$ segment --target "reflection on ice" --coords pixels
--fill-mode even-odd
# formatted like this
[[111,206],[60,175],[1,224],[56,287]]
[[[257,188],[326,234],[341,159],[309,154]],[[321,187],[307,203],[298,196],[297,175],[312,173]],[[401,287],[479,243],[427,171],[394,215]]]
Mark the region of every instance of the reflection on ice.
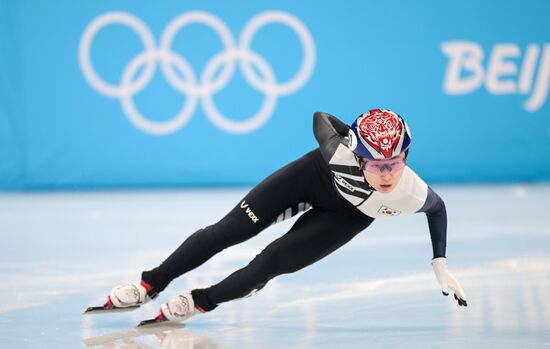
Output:
[[164,325],[162,326],[153,326],[150,328],[138,328],[130,330],[117,332],[110,334],[84,339],[83,342],[86,346],[99,348],[120,349],[149,349],[153,348],[172,349],[216,349],[221,348],[216,342],[207,336],[203,335],[184,329],[181,325],[177,326]]

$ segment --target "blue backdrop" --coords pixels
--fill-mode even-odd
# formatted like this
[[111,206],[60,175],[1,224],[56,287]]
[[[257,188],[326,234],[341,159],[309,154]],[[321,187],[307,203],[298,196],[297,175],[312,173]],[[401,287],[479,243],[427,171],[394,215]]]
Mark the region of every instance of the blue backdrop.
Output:
[[351,1],[329,2],[307,1],[59,1],[0,0],[0,188],[54,188],[226,185],[254,184],[281,166],[316,146],[312,131],[312,112],[327,111],[350,123],[359,113],[375,107],[394,109],[408,121],[413,134],[410,164],[428,182],[550,180],[550,108],[547,101],[550,78],[550,1]]

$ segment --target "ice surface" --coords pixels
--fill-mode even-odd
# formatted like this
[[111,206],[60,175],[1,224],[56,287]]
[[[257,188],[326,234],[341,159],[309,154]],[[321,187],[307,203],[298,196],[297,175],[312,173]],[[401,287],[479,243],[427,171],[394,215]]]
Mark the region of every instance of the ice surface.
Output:
[[448,248],[447,252],[449,267],[466,291],[469,307],[458,307],[451,297],[442,297],[430,265],[431,249],[425,215],[417,215],[378,220],[348,244],[325,259],[297,273],[278,277],[252,297],[223,304],[213,312],[195,317],[182,326],[163,326],[140,330],[133,328],[139,321],[154,316],[163,300],[182,291],[211,285],[243,266],[264,247],[290,227],[292,221],[275,225],[249,241],[224,251],[199,268],[175,281],[157,300],[133,312],[107,315],[81,315],[88,305],[101,304],[112,286],[138,279],[141,271],[155,266],[194,231],[221,218],[246,193],[246,189],[77,192],[0,193],[0,348],[74,348],[87,346],[101,348],[428,348],[550,348],[550,185],[464,186],[435,186],[436,191],[444,198],[449,216]]

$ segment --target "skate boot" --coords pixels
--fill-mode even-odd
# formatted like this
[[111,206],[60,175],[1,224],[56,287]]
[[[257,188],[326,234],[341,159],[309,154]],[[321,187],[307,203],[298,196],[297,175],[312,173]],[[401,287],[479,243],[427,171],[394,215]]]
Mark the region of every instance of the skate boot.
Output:
[[112,289],[104,306],[109,307],[109,306],[117,308],[124,308],[136,306],[139,306],[148,302],[152,299],[147,293],[153,288],[142,280],[139,284],[134,283],[118,286]]
[[86,309],[85,314],[101,312],[126,311],[130,311],[138,308],[156,297],[156,293],[149,295],[153,287],[141,280],[140,284],[133,283],[115,287],[111,291],[105,303],[101,306],[93,306]]
[[195,304],[191,294],[182,294],[174,297],[168,300],[168,301],[161,305],[161,313],[168,321],[179,322],[186,320],[193,316],[195,313],[200,312],[195,306]]
[[138,327],[167,322],[181,322],[186,320],[198,313],[202,313],[206,312],[196,305],[195,304],[191,294],[184,294],[173,297],[163,304],[159,313],[155,318],[143,321],[138,325]]

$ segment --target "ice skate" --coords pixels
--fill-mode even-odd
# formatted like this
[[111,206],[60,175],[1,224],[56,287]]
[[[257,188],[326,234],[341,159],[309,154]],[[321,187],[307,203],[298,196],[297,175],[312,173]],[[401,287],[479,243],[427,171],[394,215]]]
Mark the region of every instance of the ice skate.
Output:
[[155,318],[143,321],[138,324],[139,327],[155,324],[170,322],[173,323],[179,323],[188,319],[197,313],[201,313],[203,311],[196,307],[191,294],[182,294],[184,295],[179,295],[170,299],[162,305],[159,314]]
[[85,314],[103,312],[117,312],[135,310],[152,299],[148,294],[152,287],[143,281],[140,284],[134,283],[118,286],[112,289],[104,305],[90,307],[86,309]]

